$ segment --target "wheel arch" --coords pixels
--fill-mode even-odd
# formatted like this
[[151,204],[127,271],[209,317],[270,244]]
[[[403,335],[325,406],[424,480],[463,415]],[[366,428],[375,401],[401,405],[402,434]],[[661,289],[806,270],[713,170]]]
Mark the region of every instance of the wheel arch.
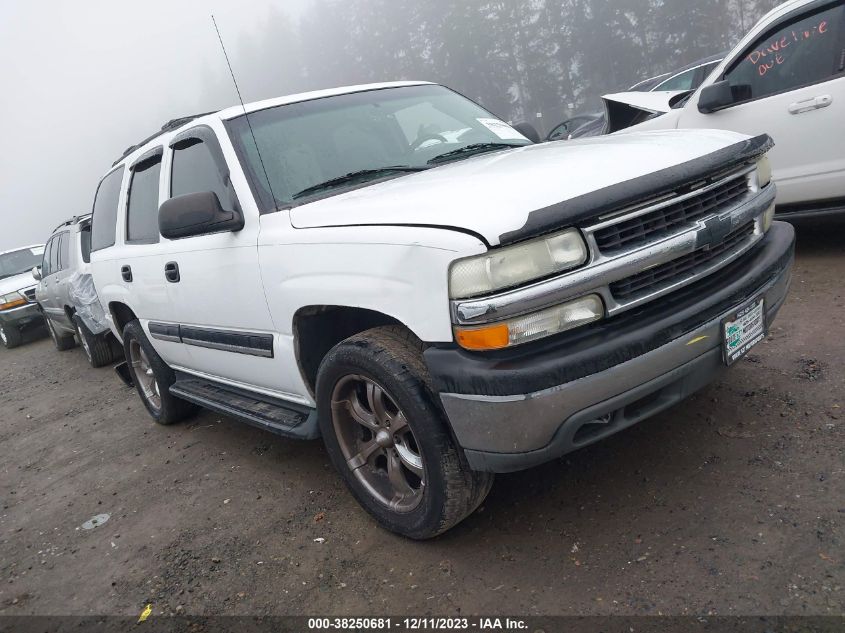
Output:
[[310,393],[314,397],[318,369],[325,355],[336,345],[345,339],[372,328],[388,325],[395,325],[412,330],[392,316],[370,309],[337,305],[310,305],[297,310],[293,318],[294,351],[297,363],[304,382]]
[[137,318],[133,310],[125,303],[118,301],[113,301],[108,304],[109,312],[115,327],[121,336],[126,324]]

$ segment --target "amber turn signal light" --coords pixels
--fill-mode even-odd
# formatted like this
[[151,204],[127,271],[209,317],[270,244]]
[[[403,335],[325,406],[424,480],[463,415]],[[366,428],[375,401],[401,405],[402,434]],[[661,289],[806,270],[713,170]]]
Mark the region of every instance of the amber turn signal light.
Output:
[[501,349],[509,346],[509,330],[507,324],[501,323],[493,325],[475,328],[456,328],[454,330],[457,343],[463,348],[476,351]]

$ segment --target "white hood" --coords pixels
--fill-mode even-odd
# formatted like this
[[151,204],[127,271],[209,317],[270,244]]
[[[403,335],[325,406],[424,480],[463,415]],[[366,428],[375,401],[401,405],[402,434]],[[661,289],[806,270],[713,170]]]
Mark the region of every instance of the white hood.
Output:
[[546,143],[483,155],[375,184],[293,208],[290,213],[292,224],[298,228],[356,225],[423,225],[460,228],[482,235],[490,245],[498,245],[501,235],[522,228],[533,211],[704,156],[748,138],[732,132],[712,130],[668,130]]
[[27,272],[16,275],[8,278],[0,279],[0,295],[4,295],[16,291],[35,286],[37,283],[28,270]]

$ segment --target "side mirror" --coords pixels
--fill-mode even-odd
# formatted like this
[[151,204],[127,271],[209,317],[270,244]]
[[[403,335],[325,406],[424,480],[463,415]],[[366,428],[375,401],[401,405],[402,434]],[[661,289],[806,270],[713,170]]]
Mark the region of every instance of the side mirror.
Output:
[[538,143],[542,142],[539,132],[529,122],[518,122],[512,126],[516,130],[534,143]]
[[231,231],[240,231],[244,226],[244,220],[242,214],[238,211],[226,211],[222,207],[216,193],[209,191],[176,196],[166,201],[159,207],[159,227],[162,236],[171,239],[175,239],[218,232]]
[[708,114],[730,105],[734,103],[734,98],[731,86],[729,80],[723,80],[707,86],[702,89],[699,96],[698,109],[701,113]]
[[32,277],[37,281],[41,281],[42,277],[42,275],[40,267],[36,266],[31,269],[31,271]]

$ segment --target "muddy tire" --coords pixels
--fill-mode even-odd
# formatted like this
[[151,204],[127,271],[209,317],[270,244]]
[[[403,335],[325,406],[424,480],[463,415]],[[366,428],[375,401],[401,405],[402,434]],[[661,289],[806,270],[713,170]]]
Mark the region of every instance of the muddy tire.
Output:
[[346,339],[329,351],[319,367],[316,390],[320,430],[332,462],[359,503],[386,529],[414,539],[427,539],[438,535],[462,521],[480,505],[492,486],[493,474],[471,471],[462,450],[455,443],[443,414],[431,389],[420,342],[406,329],[391,326],[375,328]]
[[115,358],[113,354],[112,346],[109,340],[107,331],[98,335],[93,334],[85,324],[82,318],[78,314],[74,316],[74,322],[77,332],[77,336],[90,365],[94,368],[99,368],[111,364]]
[[45,315],[45,322],[51,338],[55,346],[58,351],[66,351],[76,347],[77,343],[74,334],[62,334],[58,333],[50,318]]
[[124,352],[132,380],[142,401],[155,422],[162,425],[170,425],[194,415],[198,409],[197,406],[175,397],[170,393],[169,388],[176,381],[175,372],[163,361],[149,342],[138,320],[133,320],[126,325],[123,331]]
[[17,327],[0,323],[0,341],[6,349],[12,349],[21,345],[23,340],[21,332]]

